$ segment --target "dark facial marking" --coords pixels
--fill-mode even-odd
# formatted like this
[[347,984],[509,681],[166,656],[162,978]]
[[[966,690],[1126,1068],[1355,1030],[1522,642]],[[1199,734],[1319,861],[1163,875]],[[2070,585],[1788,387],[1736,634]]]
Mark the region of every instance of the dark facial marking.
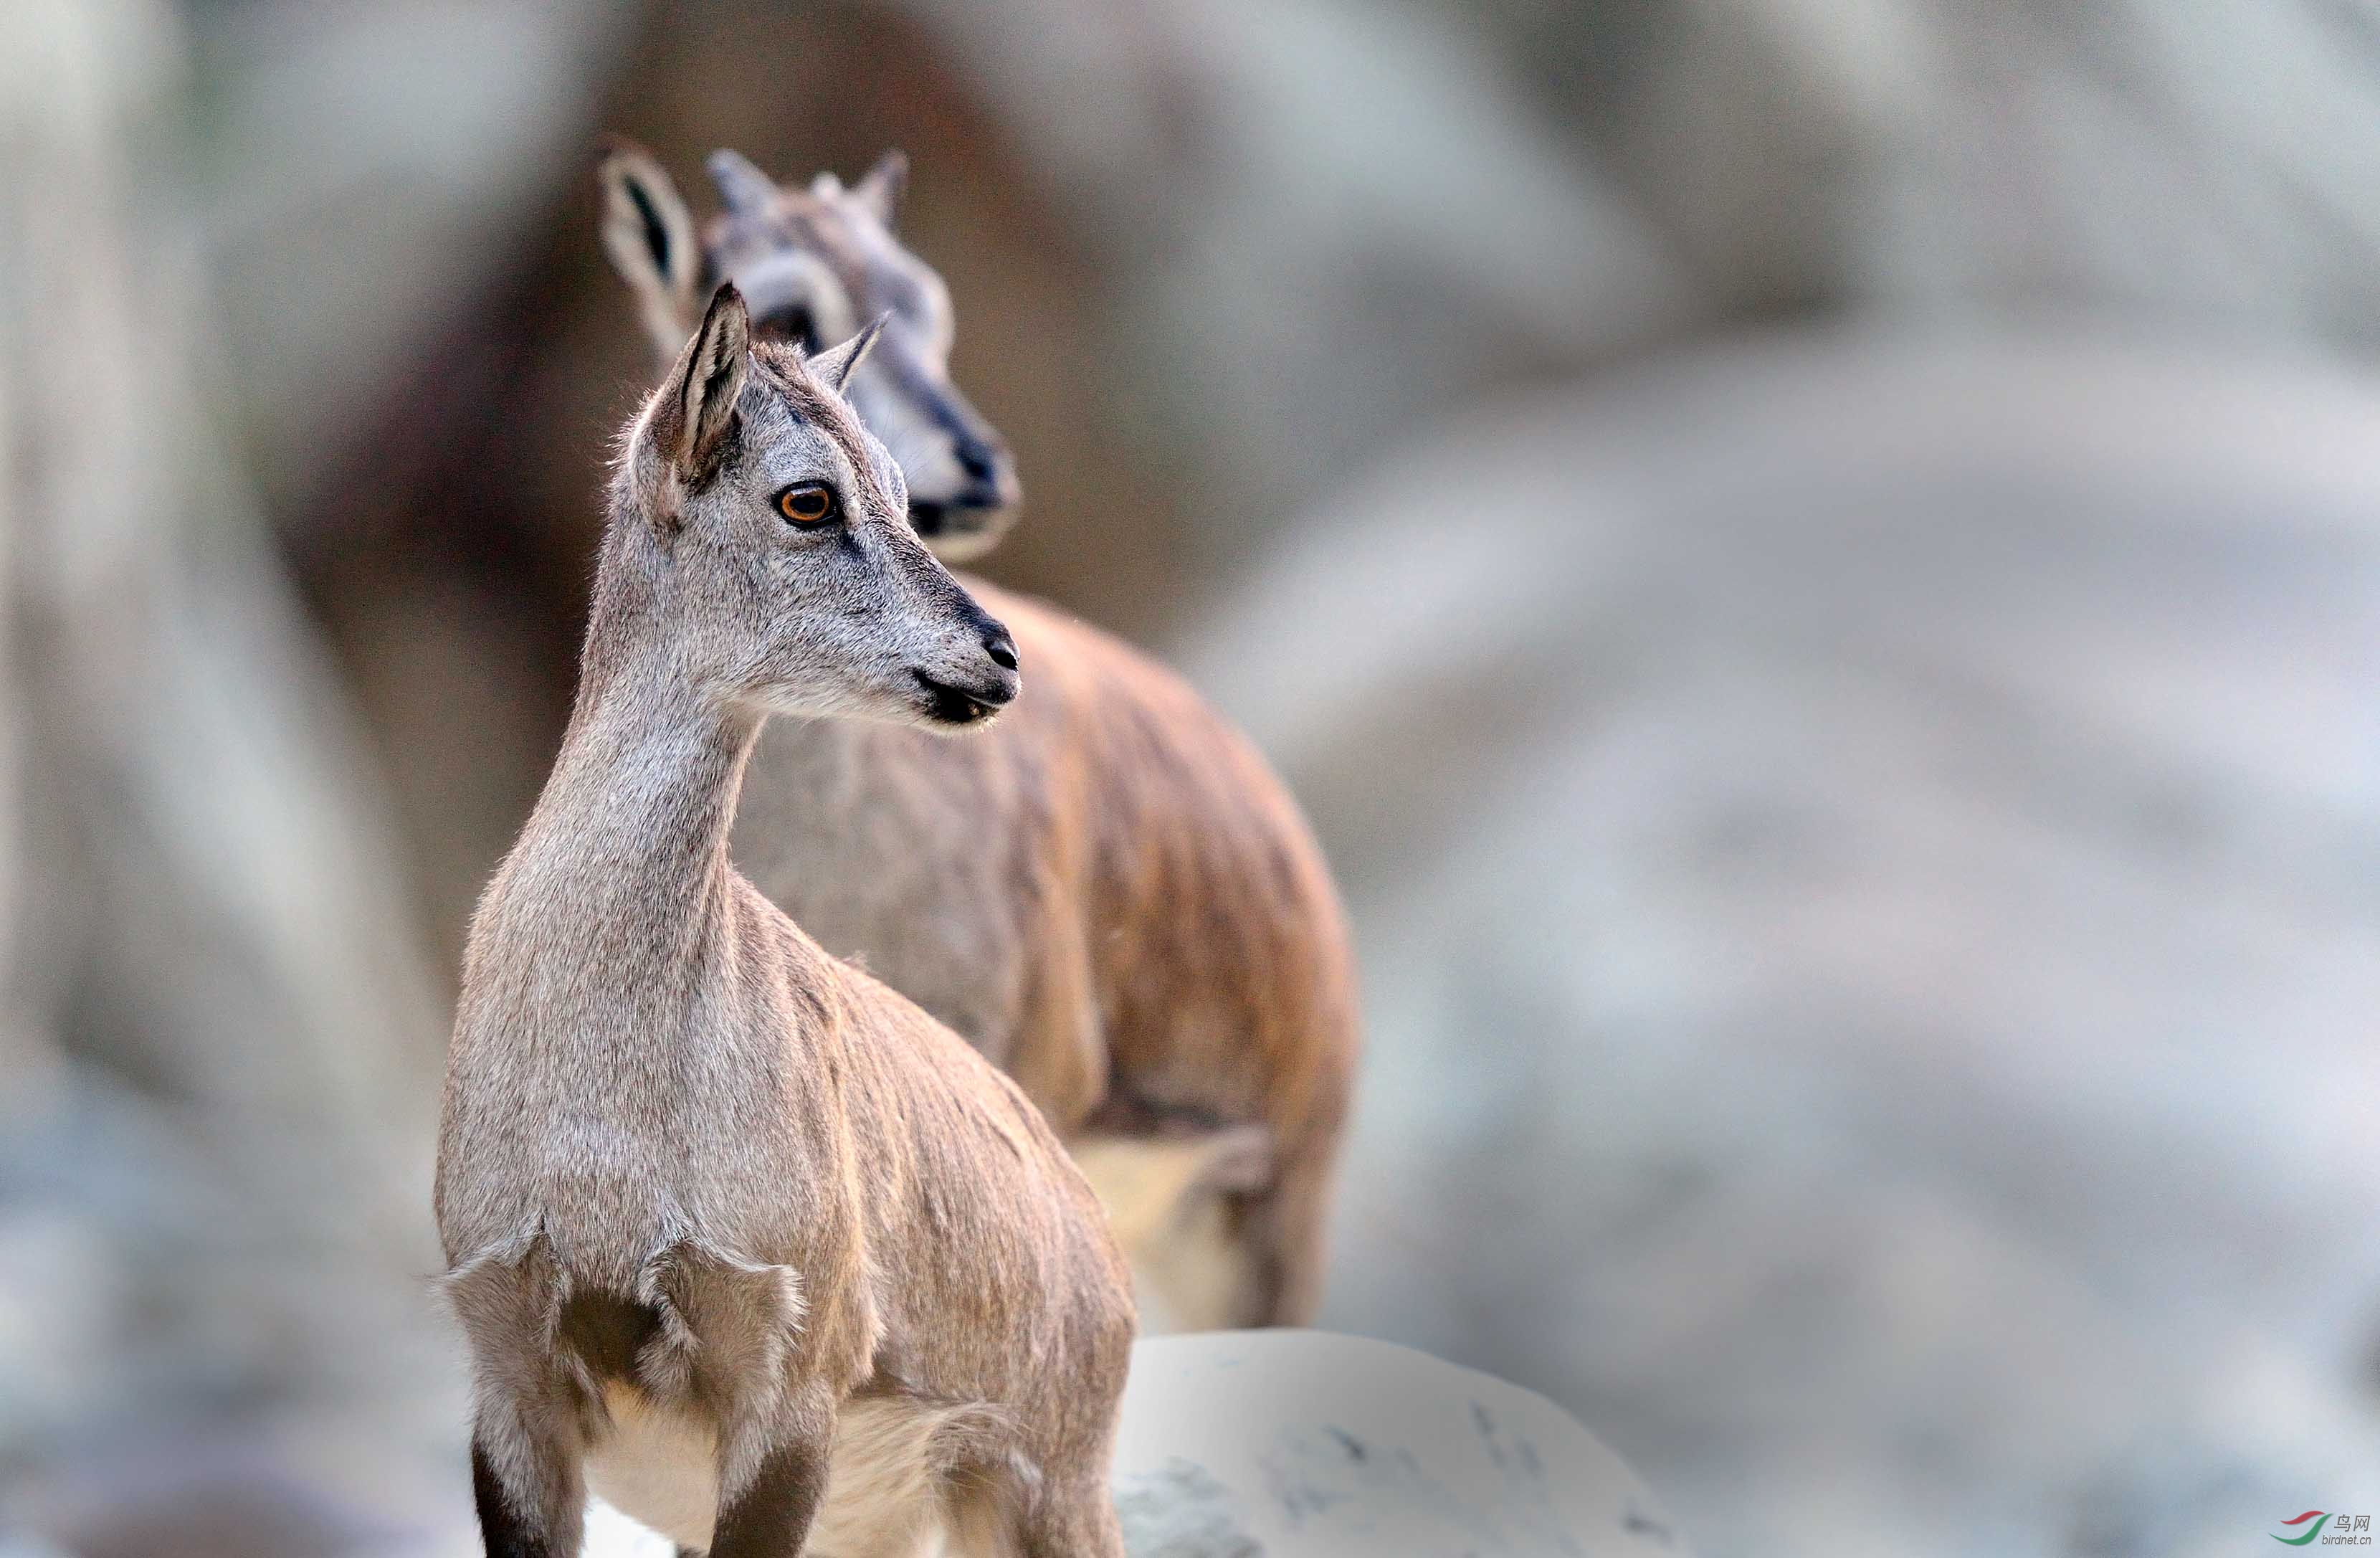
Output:
[[[971,481],[988,486],[998,478],[1000,451],[994,442],[985,436],[979,417],[953,387],[934,382],[908,351],[880,350],[871,360],[879,363],[913,403],[925,408],[934,426],[952,440],[953,456]],[[931,516],[938,529],[948,517],[938,512]],[[917,523],[921,534],[929,533],[921,521]]]
[[789,302],[755,320],[753,327],[756,333],[772,338],[784,340],[802,347],[806,350],[816,350],[820,346],[811,310],[800,302]]

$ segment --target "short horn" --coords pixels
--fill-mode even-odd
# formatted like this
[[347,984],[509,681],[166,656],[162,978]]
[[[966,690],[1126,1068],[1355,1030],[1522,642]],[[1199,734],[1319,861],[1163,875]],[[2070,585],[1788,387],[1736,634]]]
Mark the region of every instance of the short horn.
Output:
[[760,214],[773,202],[778,189],[774,182],[751,161],[732,149],[720,149],[711,153],[706,163],[707,171],[729,211],[741,214]]

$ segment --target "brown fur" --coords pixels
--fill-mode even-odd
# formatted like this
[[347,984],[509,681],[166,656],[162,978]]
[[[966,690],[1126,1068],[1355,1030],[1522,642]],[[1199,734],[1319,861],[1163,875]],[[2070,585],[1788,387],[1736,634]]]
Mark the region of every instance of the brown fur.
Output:
[[[631,434],[615,485],[577,710],[547,790],[474,918],[449,1064],[436,1195],[452,1296],[473,1354],[483,1524],[492,1553],[576,1552],[589,1467],[622,1466],[634,1488],[643,1445],[686,1452],[714,1504],[671,1530],[722,1557],[801,1552],[806,1529],[831,1553],[927,1548],[941,1534],[1036,1555],[1121,1553],[1105,1474],[1134,1325],[1127,1280],[1096,1200],[1032,1104],[968,1045],[901,996],[829,955],[729,866],[726,844],[741,777],[768,708],[827,706],[922,721],[907,665],[1006,695],[987,653],[1000,631],[906,533],[895,470],[831,392],[795,353],[745,357],[741,302],[729,287]],[[783,529],[764,494],[818,472],[836,481],[850,517],[833,535]]]
[[[1163,1144],[1257,1125],[1270,1136],[1269,1172],[1254,1187],[1183,1186],[1220,1195],[1235,1247],[1227,1303],[1173,1301],[1172,1319],[1187,1326],[1305,1322],[1318,1303],[1330,1182],[1351,1086],[1358,1034],[1352,958],[1332,884],[1293,803],[1254,750],[1175,676],[1052,608],[969,581],[1016,638],[1026,676],[1019,700],[981,736],[958,743],[889,725],[786,722],[765,739],[747,781],[734,850],[753,881],[832,948],[863,959],[1007,1068],[1069,1140]],[[1160,1240],[1201,1208],[1110,1208],[1117,1219]]]
[[[734,851],[757,883],[835,952],[859,959],[1008,1068],[1093,1170],[1148,1287],[1175,1287],[1163,1271],[1203,1267],[1162,1306],[1174,1324],[1196,1326],[1308,1322],[1320,1300],[1329,1199],[1360,1041],[1352,951],[1328,869],[1295,804],[1258,754],[1181,679],[1128,647],[1048,605],[970,581],[1014,634],[1027,676],[1018,700],[982,738],[953,743],[892,726],[789,721],[771,730],[754,762]],[[947,388],[948,305],[938,278],[897,243],[887,223],[900,172],[887,164],[850,190],[824,176],[806,190],[779,187],[732,152],[712,159],[730,208],[708,231],[701,266],[737,274],[767,264],[815,318],[849,322],[888,310],[887,347],[870,360],[879,400],[928,397],[880,431],[905,464],[902,428],[941,426],[974,414],[930,398]],[[639,153],[606,165],[617,226],[635,215],[629,187],[683,233],[694,225],[659,164]],[[669,296],[698,257],[677,255],[675,263],[621,264],[651,316],[666,317]],[[1245,1168],[1248,1128],[1265,1131],[1260,1180],[1183,1170],[1220,1155]],[[1005,528],[1006,509],[971,523],[979,537]],[[1168,1186],[1179,1204],[1137,1205]]]

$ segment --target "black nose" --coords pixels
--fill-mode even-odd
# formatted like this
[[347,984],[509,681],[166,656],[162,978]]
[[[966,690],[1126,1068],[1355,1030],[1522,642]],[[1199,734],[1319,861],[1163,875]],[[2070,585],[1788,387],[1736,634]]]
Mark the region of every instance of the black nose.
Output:
[[984,648],[992,660],[1002,667],[1013,671],[1018,669],[1018,658],[1014,641],[1005,629],[995,625],[983,636]]
[[962,438],[957,441],[954,450],[955,459],[967,477],[976,483],[996,484],[999,469],[999,451],[990,445],[974,438]]

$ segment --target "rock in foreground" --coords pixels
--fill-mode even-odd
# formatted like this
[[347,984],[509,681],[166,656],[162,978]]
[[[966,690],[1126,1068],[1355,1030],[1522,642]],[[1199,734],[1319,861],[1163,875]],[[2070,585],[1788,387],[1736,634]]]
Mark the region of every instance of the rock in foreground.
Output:
[[1650,1558],[1686,1551],[1658,1503],[1619,1458],[1566,1414],[1536,1394],[1400,1345],[1325,1333],[1269,1331],[1187,1335],[1145,1340],[1136,1349],[1116,1463],[1115,1491],[1132,1558],[1439,1558],[1558,1555],[1572,1558]]

